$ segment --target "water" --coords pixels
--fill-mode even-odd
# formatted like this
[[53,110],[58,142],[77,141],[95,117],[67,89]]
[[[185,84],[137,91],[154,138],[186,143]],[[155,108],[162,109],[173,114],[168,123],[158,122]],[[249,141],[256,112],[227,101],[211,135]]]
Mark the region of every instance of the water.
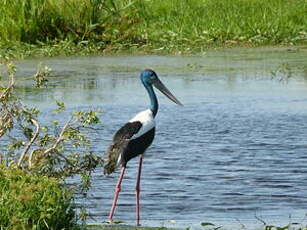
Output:
[[[157,128],[155,141],[147,152],[144,161],[141,196],[143,224],[149,226],[200,227],[200,222],[211,222],[224,226],[253,226],[262,224],[255,216],[259,217],[268,223],[282,225],[291,222],[304,222],[307,211],[307,66],[307,49],[260,48],[256,49],[236,49],[211,51],[199,56],[184,57],[152,56],[111,56],[56,58],[41,60],[52,68],[56,77],[50,81],[51,88],[40,90],[33,90],[30,82],[21,93],[25,103],[41,108],[44,112],[44,120],[53,120],[51,112],[55,100],[64,101],[69,110],[75,110],[87,108],[98,108],[103,110],[102,122],[93,136],[95,153],[103,154],[116,130],[139,111],[147,108],[148,98],[138,78],[139,71],[145,68],[152,68],[156,70],[160,78],[184,105],[184,107],[176,106],[159,93],[160,108],[157,118]],[[103,177],[101,169],[97,169],[93,178],[93,186],[87,199],[78,198],[78,202],[87,206],[92,218],[89,222],[101,223],[107,218],[118,173],[107,177]],[[134,224],[135,208],[134,190],[138,160],[130,160],[114,218],[123,220],[128,224]],[[28,60],[17,63],[23,75],[30,75],[35,72],[36,65],[40,60]]]

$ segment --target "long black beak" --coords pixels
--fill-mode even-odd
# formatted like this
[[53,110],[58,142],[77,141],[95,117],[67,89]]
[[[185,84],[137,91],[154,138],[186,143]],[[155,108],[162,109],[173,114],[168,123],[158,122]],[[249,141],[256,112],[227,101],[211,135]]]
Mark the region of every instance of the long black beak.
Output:
[[156,79],[153,83],[153,85],[165,95],[171,100],[175,103],[179,105],[184,105],[167,89],[166,86],[158,79]]

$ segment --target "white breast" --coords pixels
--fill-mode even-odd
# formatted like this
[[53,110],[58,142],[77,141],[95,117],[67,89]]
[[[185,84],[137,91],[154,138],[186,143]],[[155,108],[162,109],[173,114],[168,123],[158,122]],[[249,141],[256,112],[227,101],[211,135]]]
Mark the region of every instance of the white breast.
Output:
[[141,128],[135,135],[133,135],[131,139],[134,139],[141,136],[150,130],[154,127],[155,127],[155,122],[152,111],[149,109],[144,111],[143,111],[139,113],[128,122],[133,122],[138,121],[142,123],[142,127]]

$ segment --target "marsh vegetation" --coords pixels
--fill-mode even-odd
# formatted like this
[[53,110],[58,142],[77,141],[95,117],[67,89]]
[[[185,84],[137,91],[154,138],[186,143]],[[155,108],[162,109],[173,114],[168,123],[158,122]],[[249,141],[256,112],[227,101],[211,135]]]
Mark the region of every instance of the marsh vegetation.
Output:
[[12,1],[3,0],[0,9],[0,25],[1,53],[14,56],[72,54],[86,54],[96,52],[128,51],[133,52],[139,51],[156,52],[185,52],[200,51],[208,47],[242,45],[289,44],[305,43],[307,38],[307,18],[306,14],[307,4],[305,0],[270,0],[266,1],[256,0],[225,0],[221,1],[207,0],[159,0],[155,1],[129,0],[67,0],[63,1],[49,0],[16,0]]
[[[78,222],[87,217],[82,206],[77,208],[73,200],[74,193],[82,191],[85,195],[90,185],[91,172],[101,163],[101,158],[92,154],[89,150],[90,142],[86,129],[99,122],[96,111],[77,111],[69,115],[66,122],[61,122],[62,113],[65,109],[65,104],[57,101],[53,113],[59,120],[55,119],[48,124],[41,122],[40,110],[36,108],[27,106],[18,98],[16,84],[25,79],[16,79],[15,73],[17,69],[13,63],[8,60],[1,68],[0,77],[0,191],[1,202],[0,213],[0,230],[23,229],[70,229],[79,228]],[[39,68],[32,80],[38,88],[45,85],[50,72],[50,67]],[[80,182],[78,186],[67,186],[65,178],[79,176]]]

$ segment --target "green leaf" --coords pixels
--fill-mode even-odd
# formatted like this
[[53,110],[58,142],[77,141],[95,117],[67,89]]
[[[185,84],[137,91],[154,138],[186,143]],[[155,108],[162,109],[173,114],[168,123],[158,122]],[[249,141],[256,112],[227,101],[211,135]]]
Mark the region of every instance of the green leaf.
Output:
[[289,229],[289,225],[287,225],[283,227],[276,227],[276,230],[288,230]]
[[63,102],[57,101],[56,100],[56,105],[59,107],[53,111],[56,113],[57,113],[61,112],[65,110],[65,104]]
[[271,230],[276,227],[273,225],[266,225],[265,228],[265,230]]
[[13,143],[9,145],[9,149],[12,150],[16,149],[20,149],[23,145],[22,141],[17,141],[13,142]]
[[59,122],[57,121],[51,121],[51,124],[55,126],[59,124]]
[[30,128],[26,127],[22,127],[24,136],[28,139],[31,139],[33,135],[33,130]]
[[202,221],[201,226],[216,226],[212,223],[208,222],[203,222]]
[[124,221],[118,220],[112,220],[107,222],[110,222],[108,223],[115,224],[120,224],[124,223]]
[[40,129],[44,132],[48,132],[48,130],[49,130],[47,126],[44,126]]

